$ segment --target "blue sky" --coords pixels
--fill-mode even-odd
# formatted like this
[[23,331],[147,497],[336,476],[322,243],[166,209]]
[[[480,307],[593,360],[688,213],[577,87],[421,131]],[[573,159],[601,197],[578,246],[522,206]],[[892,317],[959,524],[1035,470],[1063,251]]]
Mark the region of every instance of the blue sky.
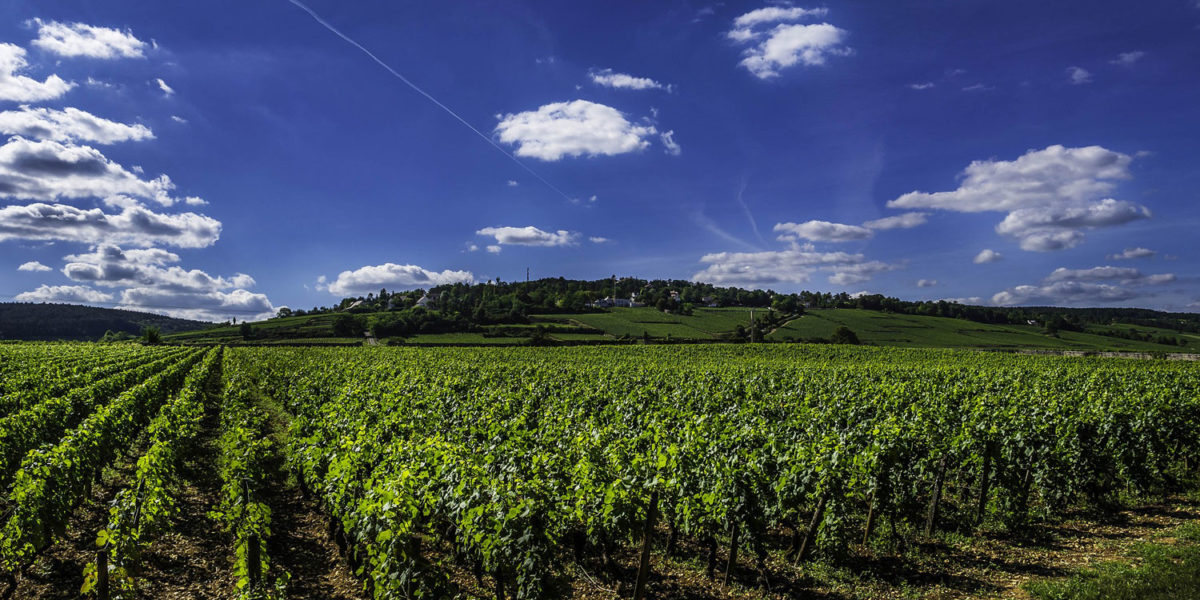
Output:
[[1200,2],[1159,0],[1153,3],[948,1],[795,3],[773,2],[335,2],[331,0],[176,3],[5,0],[0,5],[0,292],[4,300],[85,302],[215,320],[330,303],[345,295],[455,281],[532,276],[679,278],[758,288],[885,293],[907,299],[953,298],[972,303],[1138,306],[1187,311],[1200,309],[1195,230],[1200,226]]

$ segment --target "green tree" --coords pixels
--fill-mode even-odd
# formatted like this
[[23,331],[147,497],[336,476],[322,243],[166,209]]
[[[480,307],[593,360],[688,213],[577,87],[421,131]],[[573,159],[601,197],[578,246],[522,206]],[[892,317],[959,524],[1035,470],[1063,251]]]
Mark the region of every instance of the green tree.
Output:
[[844,326],[840,326],[835,330],[830,339],[831,343],[838,344],[845,344],[858,345],[860,342],[856,334],[850,329]]
[[149,345],[156,345],[161,343],[161,332],[159,328],[154,326],[144,327],[142,334],[142,342]]

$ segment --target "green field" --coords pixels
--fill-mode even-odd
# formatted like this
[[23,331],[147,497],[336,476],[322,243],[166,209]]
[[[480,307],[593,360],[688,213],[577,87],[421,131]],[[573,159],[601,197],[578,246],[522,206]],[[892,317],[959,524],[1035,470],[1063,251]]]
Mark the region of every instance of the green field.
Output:
[[[1200,347],[1200,335],[1124,324],[1090,327],[1088,332],[1060,331],[1056,336],[1047,335],[1040,326],[983,324],[959,319],[909,315],[854,309],[815,309],[766,333],[765,341],[776,342],[827,341],[838,327],[849,327],[863,344],[883,346],[1100,351],[1191,352]],[[531,323],[488,325],[475,332],[421,334],[404,338],[407,343],[448,344],[511,345],[527,342],[534,328],[544,328],[551,339],[567,342],[649,338],[656,341],[715,341],[725,338],[739,326],[749,327],[751,310],[747,308],[695,308],[692,315],[667,314],[650,307],[614,308],[604,312],[532,315]],[[332,331],[336,313],[275,319],[253,323],[255,338],[249,344],[284,344],[303,341],[315,343],[357,343],[357,338],[337,338]],[[165,336],[168,342],[193,344],[244,343],[239,326],[223,326]],[[1184,347],[1099,335],[1107,331],[1132,331],[1185,339],[1191,345]],[[757,316],[767,311],[758,309]]]
[[853,309],[811,310],[805,315],[768,334],[767,339],[771,341],[804,341],[816,338],[828,338],[838,326],[845,326],[854,331],[862,343],[885,346],[1018,349],[1076,350],[1089,351],[1106,350],[1187,352],[1176,345],[1170,346],[1087,333],[1060,331],[1056,337],[1045,334],[1041,327],[1024,325],[995,325],[948,318],[904,315]]

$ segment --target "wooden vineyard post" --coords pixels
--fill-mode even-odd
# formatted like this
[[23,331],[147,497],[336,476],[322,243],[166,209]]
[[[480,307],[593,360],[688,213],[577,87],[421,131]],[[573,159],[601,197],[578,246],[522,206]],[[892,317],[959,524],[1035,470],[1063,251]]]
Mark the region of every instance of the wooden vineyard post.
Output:
[[808,530],[805,535],[796,558],[797,563],[805,561],[816,541],[817,530],[823,519],[827,498],[827,494],[823,494],[818,503]]
[[97,593],[98,600],[110,600],[108,564],[108,553],[106,549],[102,549],[98,551],[96,559],[97,568],[96,572],[97,576],[97,583],[96,587]]
[[658,492],[654,491],[651,496],[647,512],[643,536],[639,567],[634,590],[634,600],[642,600],[649,575],[650,567],[650,559],[651,541],[655,523],[658,500]]
[[247,544],[247,570],[249,587],[252,591],[259,588],[261,575],[261,564],[259,538],[256,534],[251,534],[248,539]]
[[939,506],[944,482],[946,467],[946,460],[944,456],[940,462],[938,471],[935,482],[934,491],[926,524],[925,531],[926,536],[931,535],[937,524],[939,510]]
[[876,512],[877,496],[878,495],[877,490],[871,493],[869,506],[864,529],[864,534],[862,543],[865,547],[868,543],[874,526]]
[[739,522],[735,521],[733,527],[731,538],[731,546],[722,586],[727,587],[731,581],[732,572],[736,566],[737,556],[740,541],[739,537],[740,531],[740,526]]
[[983,467],[982,472],[980,493],[978,502],[976,518],[976,524],[981,525],[985,516],[990,484],[991,469],[991,465],[993,458],[993,444],[989,442],[985,447]]

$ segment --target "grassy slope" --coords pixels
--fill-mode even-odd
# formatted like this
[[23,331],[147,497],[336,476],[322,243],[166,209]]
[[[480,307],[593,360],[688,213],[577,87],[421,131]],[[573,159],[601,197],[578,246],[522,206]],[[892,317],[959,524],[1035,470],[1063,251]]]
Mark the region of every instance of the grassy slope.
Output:
[[827,338],[838,326],[845,326],[854,331],[863,343],[892,346],[921,347],[1012,348],[1096,350],[1101,349],[1141,351],[1187,351],[1180,348],[1085,333],[1061,332],[1057,338],[1042,334],[1040,327],[1016,325],[989,325],[957,319],[903,315],[851,309],[814,310],[768,335],[769,340],[801,340],[813,338]]
[[[1188,352],[1200,347],[1200,337],[1150,328],[1137,328],[1141,331],[1188,338],[1194,345],[1182,348],[1086,333],[1062,332],[1056,337],[1044,335],[1039,327],[1019,325],[990,325],[955,319],[904,315],[851,309],[814,310],[767,335],[769,341],[800,341],[829,337],[838,326],[846,326],[855,332],[863,343],[886,346],[1072,350],[1104,350]],[[711,340],[749,322],[749,308],[697,308],[691,316],[666,314],[649,307],[612,309],[608,312],[565,315],[534,315],[534,325],[507,325],[502,327],[510,330],[546,326],[552,338],[563,340],[602,340],[625,336],[640,338],[645,333],[656,339],[669,337],[679,340]],[[264,339],[260,343],[279,343],[280,338],[333,341],[332,322],[336,315],[325,314],[270,320],[252,324]],[[485,338],[479,333],[415,335],[407,341],[419,343],[508,344],[525,341],[520,335],[508,338]],[[241,335],[237,325],[188,332],[166,336],[170,342],[241,342]],[[555,332],[557,328],[581,326],[597,328],[598,333],[584,333],[576,331]],[[1132,328],[1127,325],[1117,325],[1110,328]]]

